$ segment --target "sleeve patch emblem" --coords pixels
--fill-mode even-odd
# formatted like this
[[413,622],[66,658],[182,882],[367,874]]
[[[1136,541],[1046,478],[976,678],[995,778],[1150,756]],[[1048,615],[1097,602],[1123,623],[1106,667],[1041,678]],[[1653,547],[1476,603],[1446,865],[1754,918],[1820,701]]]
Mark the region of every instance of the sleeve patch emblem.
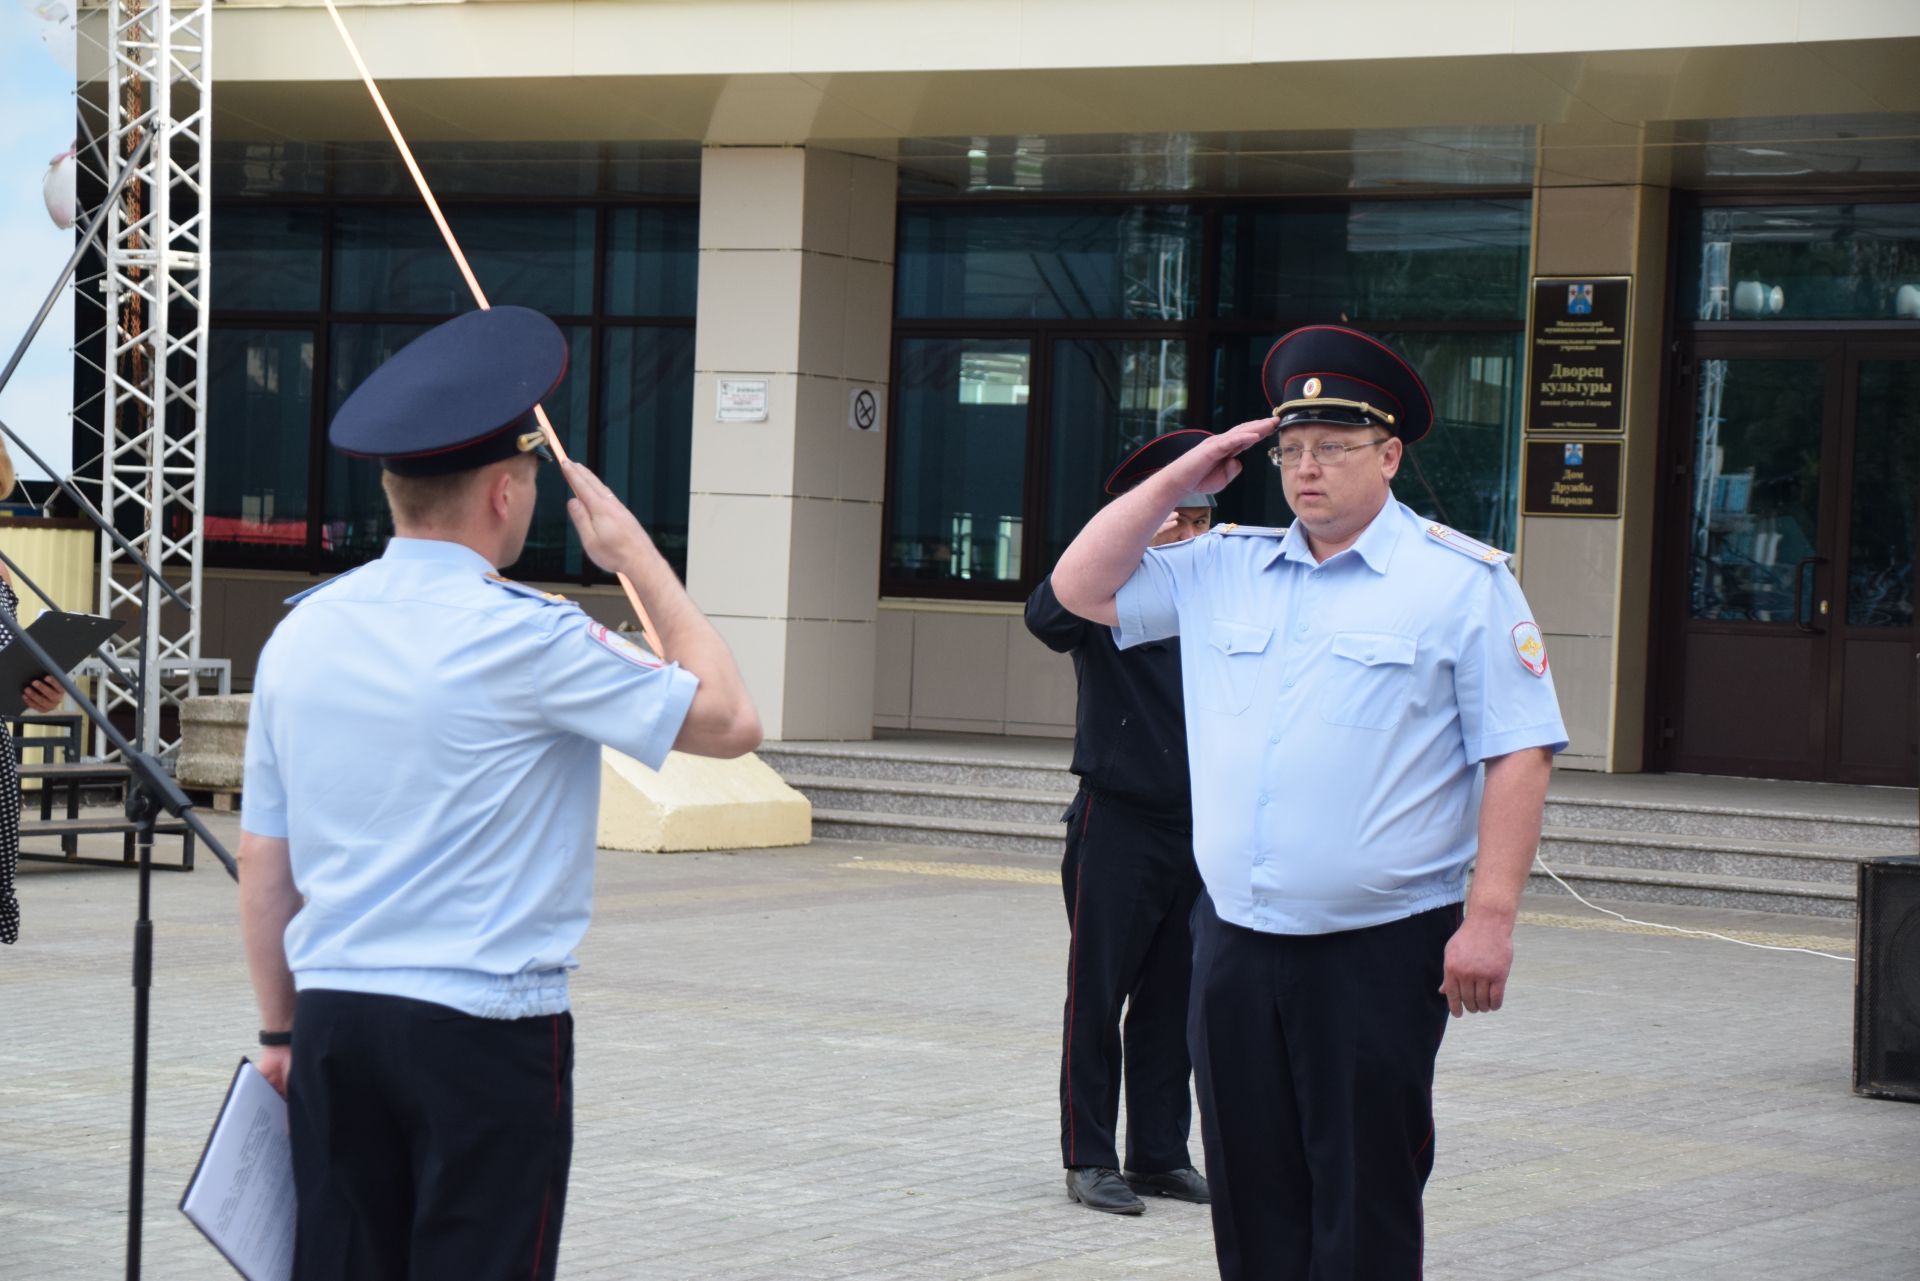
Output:
[[1512,630],[1512,637],[1515,650],[1520,661],[1535,677],[1543,677],[1548,669],[1548,660],[1542,635],[1536,624],[1529,620],[1517,624]]
[[649,653],[599,623],[589,623],[589,635],[593,640],[633,665],[648,669],[658,669],[662,664]]

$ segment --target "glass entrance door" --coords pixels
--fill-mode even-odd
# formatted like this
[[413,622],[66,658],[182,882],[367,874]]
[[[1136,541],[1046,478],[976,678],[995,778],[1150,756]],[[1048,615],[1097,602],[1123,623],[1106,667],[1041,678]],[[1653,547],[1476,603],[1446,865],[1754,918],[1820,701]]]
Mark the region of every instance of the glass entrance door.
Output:
[[1920,353],[1842,340],[1766,341],[1701,340],[1693,364],[1691,433],[1672,508],[1685,523],[1668,531],[1683,540],[1676,628],[1669,631],[1659,720],[1665,769],[1852,782],[1913,782],[1916,504],[1920,494]]

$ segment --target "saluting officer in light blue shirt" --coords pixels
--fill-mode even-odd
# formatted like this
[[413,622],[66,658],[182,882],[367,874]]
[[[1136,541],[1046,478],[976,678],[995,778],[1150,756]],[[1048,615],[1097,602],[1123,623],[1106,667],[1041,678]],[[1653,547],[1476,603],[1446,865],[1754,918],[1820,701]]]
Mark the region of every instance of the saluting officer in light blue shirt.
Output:
[[[1512,959],[1512,928],[1538,839],[1552,754],[1567,745],[1542,639],[1504,554],[1415,514],[1390,493],[1403,454],[1433,423],[1431,400],[1417,373],[1392,349],[1355,330],[1313,325],[1276,342],[1262,373],[1276,416],[1242,425],[1195,449],[1096,517],[1062,557],[1051,581],[1067,609],[1115,627],[1120,645],[1181,636],[1196,854],[1207,892],[1195,910],[1196,955],[1189,1024],[1222,1277],[1356,1281],[1420,1274],[1422,1189],[1433,1164],[1432,1073],[1447,1015],[1499,1009]],[[1288,529],[1225,526],[1190,542],[1147,551],[1150,536],[1183,491],[1216,492],[1241,471],[1236,457],[1279,428],[1272,454],[1296,522]]]
[[758,720],[730,654],[633,516],[590,471],[569,463],[570,513],[586,553],[607,572],[625,572],[649,605],[670,664],[626,642],[568,602],[506,580],[496,570],[521,556],[533,514],[542,437],[532,411],[565,375],[567,342],[548,318],[505,306],[458,317],[415,340],[364,382],[335,417],[329,437],[344,453],[380,458],[397,533],[379,560],[300,595],[261,654],[248,732],[240,861],[243,930],[263,1024],[260,1070],[287,1094],[298,1204],[295,1281],[381,1277],[553,1277],[571,1153],[573,1032],[566,979],[589,920],[602,743],[658,769],[671,750],[734,757],[758,744]]

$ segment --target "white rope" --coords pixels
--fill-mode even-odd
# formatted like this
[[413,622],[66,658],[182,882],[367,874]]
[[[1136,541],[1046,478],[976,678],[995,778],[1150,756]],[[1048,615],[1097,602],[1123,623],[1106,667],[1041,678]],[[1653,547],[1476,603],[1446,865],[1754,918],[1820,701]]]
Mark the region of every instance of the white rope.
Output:
[[1638,920],[1599,906],[1586,899],[1536,854],[1535,863],[1578,902],[1594,911],[1633,925],[1714,939],[1743,946],[1767,950],[1802,953],[1818,957],[1851,963],[1855,958],[1850,955],[1835,954],[1808,948],[1758,943],[1704,930],[1691,929],[1649,921]]

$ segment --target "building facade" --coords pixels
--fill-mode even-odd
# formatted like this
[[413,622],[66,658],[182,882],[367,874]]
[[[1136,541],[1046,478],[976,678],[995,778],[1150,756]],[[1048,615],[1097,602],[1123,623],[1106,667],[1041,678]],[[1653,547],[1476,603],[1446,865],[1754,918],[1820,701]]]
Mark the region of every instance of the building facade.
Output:
[[[1019,604],[1100,502],[1099,480],[1126,450],[1161,431],[1261,417],[1257,363],[1274,337],[1303,322],[1353,323],[1399,346],[1433,385],[1440,425],[1410,456],[1396,489],[1417,510],[1511,551],[1546,636],[1572,740],[1564,765],[1912,784],[1920,643],[1913,610],[1920,522],[1920,170],[1920,9],[1908,3],[1463,3],[1108,2],[502,3],[355,6],[344,12],[493,299],[547,310],[573,339],[573,369],[549,410],[569,446],[626,496],[738,652],[773,738],[862,738],[879,728],[1066,735],[1073,725],[1071,668],[1024,634]],[[206,644],[245,676],[289,588],[374,555],[386,533],[376,471],[325,449],[326,419],[368,369],[419,331],[469,304],[323,12],[307,5],[232,4],[216,20],[216,188],[207,496]],[[617,619],[625,605],[581,557],[555,492],[516,576],[553,584]],[[1285,524],[1278,480],[1261,461],[1222,496],[1222,518]]]

